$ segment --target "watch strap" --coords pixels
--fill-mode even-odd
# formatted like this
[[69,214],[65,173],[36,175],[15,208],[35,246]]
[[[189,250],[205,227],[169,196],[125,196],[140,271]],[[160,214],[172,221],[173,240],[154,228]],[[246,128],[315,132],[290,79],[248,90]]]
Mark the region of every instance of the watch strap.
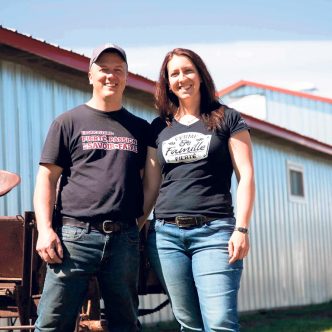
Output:
[[236,227],[235,226],[234,231],[238,231],[245,234],[248,234],[248,228],[242,227]]

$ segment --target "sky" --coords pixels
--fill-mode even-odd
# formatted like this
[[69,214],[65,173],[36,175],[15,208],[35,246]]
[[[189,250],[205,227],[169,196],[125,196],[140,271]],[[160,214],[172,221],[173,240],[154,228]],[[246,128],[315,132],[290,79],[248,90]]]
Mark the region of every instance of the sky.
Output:
[[0,25],[79,53],[89,57],[93,48],[107,42],[116,43],[126,50],[130,71],[153,80],[157,80],[160,67],[164,57],[168,51],[176,47],[183,47],[191,49],[199,54],[205,62],[215,82],[216,88],[220,90],[240,80],[247,80],[279,87],[312,92],[317,95],[332,98],[332,0],[201,0],[92,0],[0,0]]

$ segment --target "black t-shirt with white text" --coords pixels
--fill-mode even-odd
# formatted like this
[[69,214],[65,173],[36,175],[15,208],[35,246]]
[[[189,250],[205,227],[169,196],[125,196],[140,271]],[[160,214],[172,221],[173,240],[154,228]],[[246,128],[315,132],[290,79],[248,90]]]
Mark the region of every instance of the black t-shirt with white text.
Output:
[[157,148],[157,154],[163,177],[158,198],[155,207],[155,215],[157,219],[170,218],[180,215],[186,215],[214,217],[233,217],[232,199],[230,190],[233,167],[228,147],[228,141],[231,136],[240,131],[250,129],[238,111],[225,107],[224,118],[222,128],[215,131],[209,131],[201,120],[187,126],[182,124],[173,119],[171,126],[167,127],[165,122],[160,118],[156,118],[151,125],[152,137],[151,146]]
[[149,130],[148,122],[132,114],[123,108],[113,112],[105,112],[94,109],[84,104],[60,115],[53,122],[49,130],[43,149],[40,164],[47,163],[58,165],[63,168],[60,185],[57,206],[62,215],[88,220],[101,219],[132,220],[143,214],[143,194],[140,170],[144,167]]

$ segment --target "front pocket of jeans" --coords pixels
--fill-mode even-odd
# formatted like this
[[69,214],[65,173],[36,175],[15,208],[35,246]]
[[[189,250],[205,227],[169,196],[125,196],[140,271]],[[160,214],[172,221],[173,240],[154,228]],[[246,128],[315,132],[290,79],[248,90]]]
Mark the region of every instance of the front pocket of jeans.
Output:
[[75,241],[80,239],[86,233],[86,229],[72,226],[65,226],[67,225],[60,227],[57,231],[58,236],[65,241]]
[[129,243],[137,245],[139,244],[139,233],[138,228],[133,227],[127,231],[126,234],[127,238]]
[[154,230],[157,232],[159,228],[163,226],[163,224],[164,224],[162,220],[158,219],[156,219],[154,223]]
[[225,219],[217,219],[209,222],[204,225],[206,228],[214,232],[221,231],[232,232],[234,231],[235,223],[235,219],[233,218],[229,218]]

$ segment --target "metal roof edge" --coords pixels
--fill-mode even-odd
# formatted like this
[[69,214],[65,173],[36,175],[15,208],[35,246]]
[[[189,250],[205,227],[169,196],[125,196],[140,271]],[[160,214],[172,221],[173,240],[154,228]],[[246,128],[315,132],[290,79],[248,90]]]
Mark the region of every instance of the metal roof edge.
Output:
[[259,83],[250,81],[242,80],[241,80],[237,82],[219,91],[218,90],[217,96],[221,97],[241,87],[246,86],[251,86],[264,89],[278,92],[295,96],[314,100],[323,102],[330,103],[332,104],[332,99],[326,97],[318,96],[311,94],[303,92],[291,90],[287,89]]
[[241,114],[251,129],[255,129],[276,137],[284,139],[295,143],[306,148],[312,149],[332,156],[332,145],[327,144],[306,136],[300,134],[282,127],[273,124],[245,114]]
[[[4,44],[49,60],[76,70],[87,73],[89,62],[89,58],[69,50],[64,49],[46,42],[42,40],[38,40],[28,35],[21,34],[15,30],[5,28],[0,25],[0,44]],[[332,146],[299,134],[247,115],[243,115],[250,127],[264,132],[293,142],[305,147],[322,152],[332,156]],[[257,83],[242,80],[218,92],[218,96],[222,96],[242,86],[249,85],[290,94],[306,98],[332,103],[332,99],[311,95],[306,93],[298,92]],[[129,73],[127,85],[131,87],[150,94],[154,93],[156,82],[136,74]]]
[[[0,25],[0,43],[32,54],[82,72],[87,73],[89,65],[89,58],[83,55],[81,55],[72,51],[61,48],[59,46],[50,44],[43,40],[39,40],[28,35],[21,34],[15,30],[5,28]],[[144,77],[129,72],[127,86],[137,89],[153,95],[155,88],[155,82]]]

